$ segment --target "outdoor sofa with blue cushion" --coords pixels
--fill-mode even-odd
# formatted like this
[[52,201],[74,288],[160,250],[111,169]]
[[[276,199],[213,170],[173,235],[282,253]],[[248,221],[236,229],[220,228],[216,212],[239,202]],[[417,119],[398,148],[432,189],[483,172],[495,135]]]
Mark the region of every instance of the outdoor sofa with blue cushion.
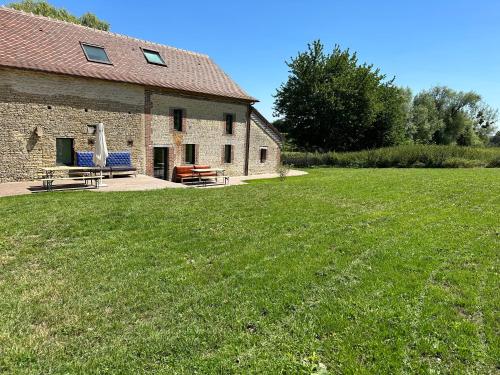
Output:
[[[108,174],[112,178],[114,174],[132,174],[136,175],[136,168],[132,166],[130,152],[126,151],[121,152],[110,152],[106,160],[106,166],[102,169],[103,173]],[[93,160],[93,152],[89,151],[77,151],[76,154],[76,165],[83,167],[95,167]]]

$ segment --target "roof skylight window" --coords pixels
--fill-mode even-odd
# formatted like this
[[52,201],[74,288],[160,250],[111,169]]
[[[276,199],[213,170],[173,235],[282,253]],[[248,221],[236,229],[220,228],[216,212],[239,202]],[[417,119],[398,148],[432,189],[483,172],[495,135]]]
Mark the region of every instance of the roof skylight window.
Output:
[[148,63],[165,66],[166,65],[164,61],[159,52],[145,49],[142,49],[143,52],[146,59]]
[[83,50],[88,61],[93,62],[108,64],[112,64],[108,57],[108,56],[104,48],[104,47],[89,44],[83,43],[81,43]]

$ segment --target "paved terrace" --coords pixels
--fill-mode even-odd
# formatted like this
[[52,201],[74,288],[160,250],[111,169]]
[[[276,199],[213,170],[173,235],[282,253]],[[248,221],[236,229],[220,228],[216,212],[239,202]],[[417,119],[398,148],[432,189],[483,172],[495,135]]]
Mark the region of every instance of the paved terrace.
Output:
[[[103,182],[108,186],[103,186],[98,189],[92,188],[82,188],[82,184],[78,183],[73,184],[67,183],[58,185],[54,184],[54,191],[83,190],[87,190],[96,192],[127,191],[139,191],[172,188],[205,188],[200,185],[185,185],[155,178],[144,175],[137,175],[137,177],[116,177],[112,179],[104,179]],[[41,181],[24,181],[22,182],[12,182],[0,184],[0,197],[18,195],[37,193],[46,193],[41,185]],[[245,181],[256,179],[266,179],[280,177],[275,172],[268,174],[234,177],[230,177],[228,185],[207,185],[206,188],[217,188],[245,184]],[[305,175],[307,172],[296,170],[290,170],[287,177]]]

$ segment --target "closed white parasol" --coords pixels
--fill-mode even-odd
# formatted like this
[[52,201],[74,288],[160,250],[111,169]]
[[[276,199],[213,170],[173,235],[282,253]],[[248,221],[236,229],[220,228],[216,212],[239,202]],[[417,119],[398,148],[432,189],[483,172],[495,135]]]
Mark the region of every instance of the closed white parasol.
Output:
[[99,123],[96,128],[96,134],[95,151],[93,157],[93,161],[95,166],[101,168],[100,176],[101,174],[100,185],[102,186],[106,186],[102,184],[102,168],[106,166],[106,160],[108,156],[108,152],[105,135],[103,123]]

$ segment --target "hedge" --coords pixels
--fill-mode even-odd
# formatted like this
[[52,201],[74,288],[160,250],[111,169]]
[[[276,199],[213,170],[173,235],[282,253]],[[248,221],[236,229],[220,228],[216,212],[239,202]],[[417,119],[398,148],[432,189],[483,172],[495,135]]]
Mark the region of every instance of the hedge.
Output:
[[397,167],[407,168],[416,167],[439,168],[482,167],[500,167],[500,148],[483,148],[452,146],[424,145],[406,145],[354,152],[328,152],[324,153],[314,152],[282,152],[282,163],[299,167],[326,166],[340,167],[376,168]]

